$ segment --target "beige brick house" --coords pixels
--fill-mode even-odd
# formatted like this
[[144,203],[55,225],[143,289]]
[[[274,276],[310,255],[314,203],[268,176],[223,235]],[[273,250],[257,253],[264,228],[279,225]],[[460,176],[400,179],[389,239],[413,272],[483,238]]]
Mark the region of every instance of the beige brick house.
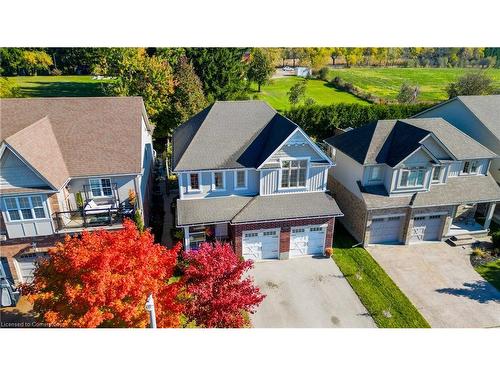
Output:
[[[151,129],[141,97],[107,97],[103,98],[51,98],[29,99],[0,99],[1,144],[0,149],[0,257],[0,277],[6,277],[15,282],[30,282],[38,260],[46,255],[46,251],[66,235],[97,228],[117,229],[122,227],[123,218],[134,214],[135,210],[140,209],[147,223],[154,152],[152,146]],[[136,198],[130,201],[131,191]]]
[[500,189],[488,172],[490,163],[498,156],[441,118],[386,120],[375,122],[330,138],[325,141],[336,165],[329,173],[328,185],[345,216],[341,220],[352,235],[362,244],[393,243],[407,244],[425,241],[439,241],[450,237],[485,233],[489,227],[496,203],[500,198]]
[[177,215],[176,226],[184,230],[184,244],[186,249],[196,249],[200,242],[217,240],[228,241],[234,245],[236,253],[247,259],[284,259],[308,255],[323,254],[325,248],[332,246],[335,218],[342,215],[335,200],[326,191],[328,170],[333,164],[326,154],[295,124],[261,101],[234,101],[230,102],[216,102],[179,127],[173,136],[173,168],[178,177],[180,197],[177,201]]

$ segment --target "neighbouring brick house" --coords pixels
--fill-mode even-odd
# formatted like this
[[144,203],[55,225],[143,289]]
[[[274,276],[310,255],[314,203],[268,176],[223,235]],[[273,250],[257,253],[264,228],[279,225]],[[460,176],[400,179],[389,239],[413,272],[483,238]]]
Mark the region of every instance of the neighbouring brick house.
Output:
[[327,171],[334,164],[317,145],[295,124],[261,101],[232,101],[228,102],[216,102],[193,117],[175,131],[173,138],[173,170],[178,176],[180,197],[177,201],[176,225],[184,230],[184,244],[186,249],[195,249],[201,242],[215,240],[231,241],[237,253],[247,259],[284,259],[306,255],[323,254],[325,248],[332,246],[335,218],[342,215],[335,200],[326,191]]
[[30,282],[38,259],[46,255],[46,251],[66,235],[97,228],[117,229],[122,227],[123,217],[132,217],[136,209],[140,209],[147,224],[148,218],[148,203],[151,195],[152,169],[154,154],[151,135],[152,129],[148,120],[141,97],[105,97],[99,98],[51,98],[29,99],[0,99],[1,144],[0,149],[0,235],[0,277],[6,277],[15,282]]
[[491,162],[497,155],[441,118],[386,120],[375,122],[330,138],[325,141],[336,165],[330,172],[328,184],[345,216],[341,220],[350,233],[364,245],[382,243],[402,243],[407,244],[425,241],[437,241],[449,238],[458,241],[472,235],[487,233],[497,203],[500,199],[500,189],[488,171]]

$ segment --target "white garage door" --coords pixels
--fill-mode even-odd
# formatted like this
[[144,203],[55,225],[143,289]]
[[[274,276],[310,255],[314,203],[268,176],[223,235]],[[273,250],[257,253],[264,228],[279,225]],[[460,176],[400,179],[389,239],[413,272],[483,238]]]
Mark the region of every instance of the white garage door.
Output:
[[399,242],[400,240],[401,227],[404,221],[404,216],[391,216],[387,217],[373,218],[372,221],[370,231],[370,244],[384,243]]
[[35,270],[37,265],[37,261],[46,257],[47,257],[47,253],[43,252],[44,253],[29,253],[20,255],[15,258],[18,268],[22,283],[23,282],[28,283],[32,282]]
[[242,233],[243,238],[242,243],[242,252],[244,259],[250,259],[254,260],[265,259],[276,259],[279,255],[279,229],[268,229],[263,231],[246,231]]
[[291,227],[290,244],[290,257],[294,257],[307,255],[322,254],[324,250],[326,229],[326,226],[311,226],[307,227]]
[[432,215],[426,215],[418,216],[414,217],[413,227],[411,233],[410,242],[432,241],[436,241],[440,239],[440,234],[442,226],[443,221],[445,216],[437,214]]

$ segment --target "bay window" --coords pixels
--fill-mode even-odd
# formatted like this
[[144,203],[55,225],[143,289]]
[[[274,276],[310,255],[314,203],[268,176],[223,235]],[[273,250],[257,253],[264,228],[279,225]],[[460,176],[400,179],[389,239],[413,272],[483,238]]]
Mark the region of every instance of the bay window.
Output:
[[102,178],[100,179],[90,179],[89,181],[90,185],[90,189],[93,197],[108,197],[113,195],[111,186],[111,182],[109,178]]
[[23,196],[21,197],[10,197],[3,199],[7,210],[8,216],[10,221],[16,221],[27,220],[42,219],[48,217],[43,206],[43,201],[41,196]]
[[399,187],[422,187],[424,184],[425,175],[426,169],[423,167],[417,167],[415,168],[405,169],[401,171],[401,175],[399,185]]
[[285,160],[281,162],[281,188],[302,187],[306,187],[307,160]]

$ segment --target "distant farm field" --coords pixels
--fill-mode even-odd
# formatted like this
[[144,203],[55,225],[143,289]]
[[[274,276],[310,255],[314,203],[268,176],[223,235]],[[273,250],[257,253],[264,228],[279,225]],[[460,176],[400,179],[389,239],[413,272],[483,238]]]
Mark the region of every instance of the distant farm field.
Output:
[[[252,91],[249,93],[251,98],[261,99],[269,103],[274,109],[281,111],[289,109],[291,106],[289,102],[287,93],[294,84],[303,79],[298,77],[273,78],[270,83],[261,87],[261,92],[258,94],[256,85],[252,85]],[[326,82],[314,79],[310,79],[307,83],[307,87],[305,97],[313,99],[317,104],[325,105],[339,103],[350,103],[369,104],[349,93],[336,89]]]
[[28,97],[65,97],[63,96],[77,97],[104,96],[104,85],[109,84],[110,80],[102,80],[92,79],[92,76],[19,76],[17,77],[8,77],[8,79],[19,85],[22,95]]
[[[359,88],[380,98],[391,99],[395,99],[399,91],[401,84],[406,81],[413,85],[417,84],[420,89],[419,101],[440,101],[448,99],[446,91],[446,86],[450,83],[455,81],[461,76],[470,71],[474,71],[476,69],[458,68],[350,68],[348,69],[331,69],[329,77],[333,78],[337,76]],[[500,69],[495,69],[491,68],[483,71],[493,79],[495,88],[500,89]]]

